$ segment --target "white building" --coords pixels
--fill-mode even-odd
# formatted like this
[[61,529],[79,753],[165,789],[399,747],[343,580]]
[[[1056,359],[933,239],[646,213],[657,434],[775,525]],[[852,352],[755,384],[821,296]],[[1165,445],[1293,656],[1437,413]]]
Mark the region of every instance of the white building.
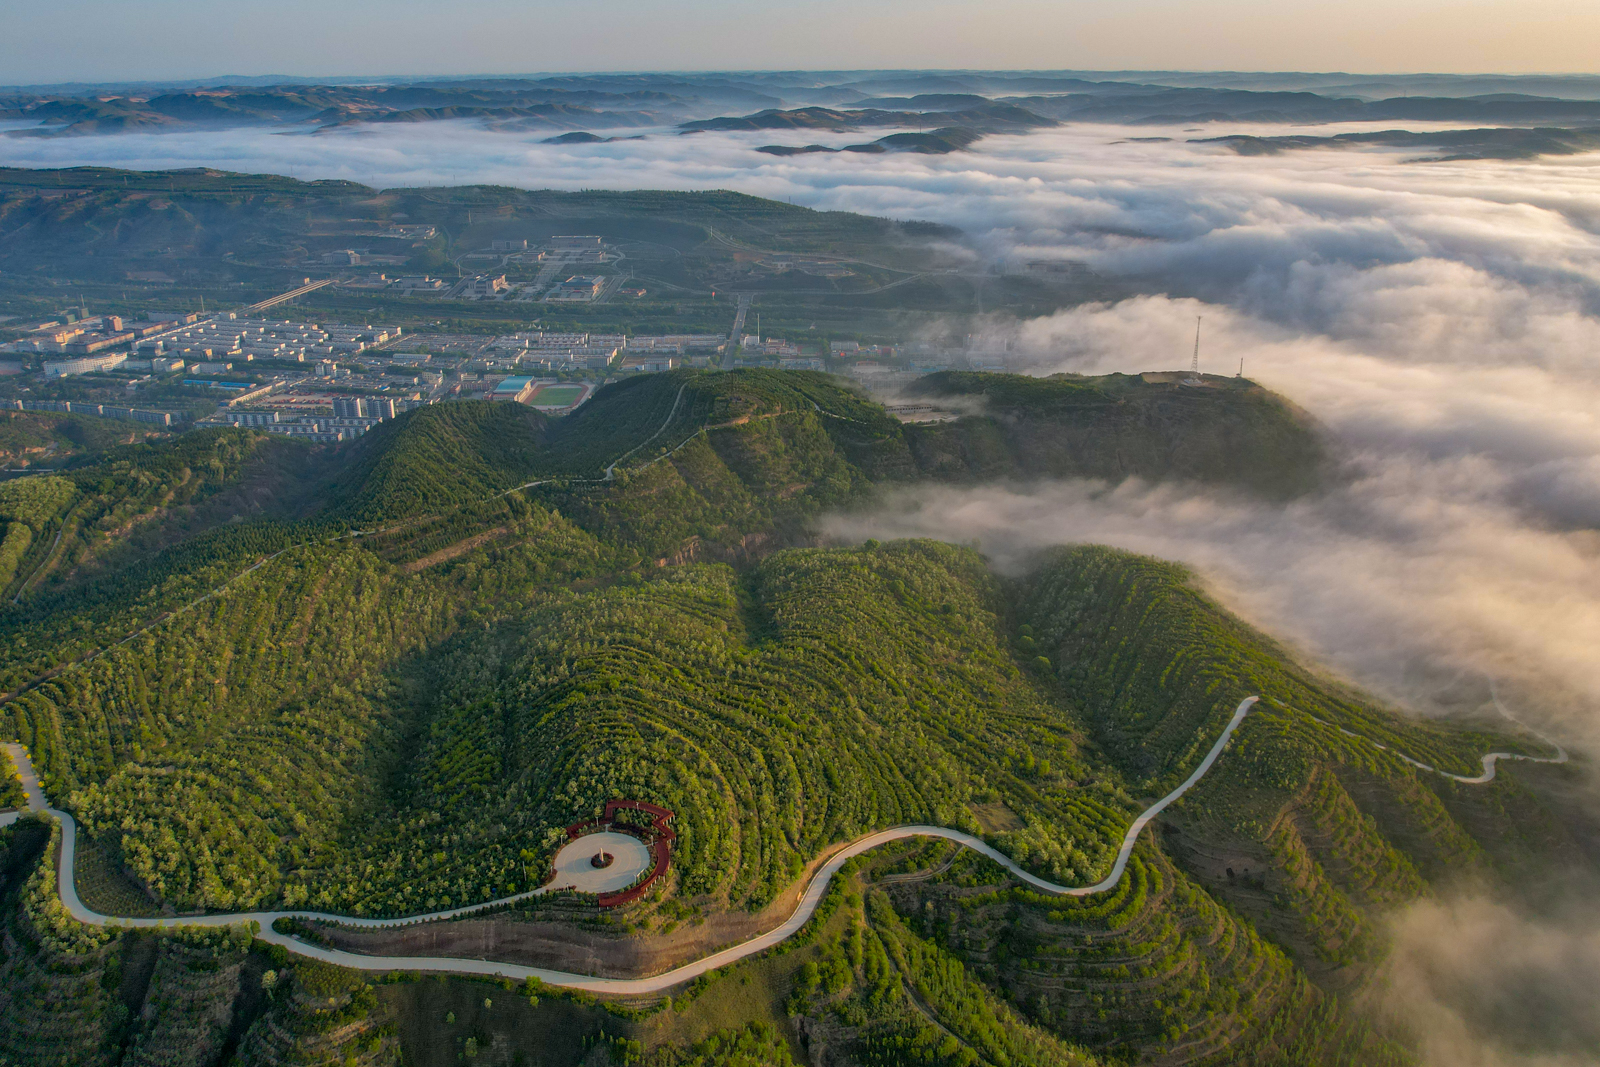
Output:
[[574,275],[557,284],[546,296],[544,300],[562,302],[590,302],[597,298],[605,288],[608,279],[604,276],[590,276]]
[[104,355],[87,356],[75,359],[47,362],[43,365],[46,377],[62,377],[107,370],[119,366],[129,358],[124,352]]

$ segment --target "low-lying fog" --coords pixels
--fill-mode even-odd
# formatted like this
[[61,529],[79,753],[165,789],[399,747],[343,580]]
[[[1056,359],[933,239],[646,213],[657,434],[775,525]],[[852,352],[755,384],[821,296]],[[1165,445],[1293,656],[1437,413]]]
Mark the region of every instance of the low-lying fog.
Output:
[[[1040,545],[1090,539],[1189,562],[1235,608],[1341,672],[1420,711],[1447,680],[1492,675],[1520,715],[1591,751],[1600,743],[1600,154],[1530,162],[1406,163],[1410,152],[1312,150],[1276,156],[1241,158],[1220,147],[1185,142],[1231,132],[1291,132],[1281,126],[1195,130],[1090,126],[986,138],[973,151],[944,156],[755,154],[766,143],[848,143],[862,136],[782,132],[697,135],[652,132],[646,139],[590,146],[541,146],[547,133],[491,133],[462,123],[309,135],[245,130],[55,140],[0,138],[0,164],[43,165],[207,166],[384,184],[496,182],[534,188],[731,188],[799,203],[960,225],[971,236],[974,264],[1055,257],[1083,260],[1099,272],[1139,277],[1146,293],[1113,306],[1088,306],[1023,324],[994,324],[1039,372],[1170,369],[1187,363],[1195,314],[1207,321],[1202,367],[1245,374],[1287,395],[1327,426],[1348,466],[1348,479],[1321,496],[1276,506],[1180,487],[1085,483],[942,489],[900,497],[875,516],[836,516],[827,525],[837,537],[932,535],[977,540],[1006,567]],[[1559,1043],[1531,1062],[1500,1051],[1495,1028],[1476,1006],[1511,1002],[1521,989],[1574,988],[1568,979],[1595,966],[1593,924],[1529,920],[1468,896],[1456,904],[1418,906],[1399,920],[1397,965],[1412,1004],[1408,1015],[1438,1062],[1594,1063],[1581,1040]],[[1474,970],[1511,940],[1524,945],[1509,980],[1499,969]]]
[[310,133],[268,129],[36,139],[0,138],[0,163],[28,165],[207,166],[394,185],[484,182],[559,188],[731,188],[816,206],[954,223],[970,235],[974,266],[1058,257],[1082,260],[1102,273],[1139,278],[1153,295],[992,328],[1039,371],[1141,370],[1186,364],[1195,314],[1205,315],[1204,369],[1245,374],[1291,397],[1330,429],[1351,469],[1350,481],[1318,498],[1275,507],[1167,487],[1065,484],[938,491],[899,501],[881,516],[835,519],[839,536],[900,533],[979,539],[1002,560],[1018,561],[1030,546],[1087,538],[1192,562],[1233,606],[1359,681],[1415,706],[1426,706],[1429,686],[1464,671],[1556,688],[1515,687],[1527,714],[1581,743],[1600,740],[1600,672],[1591,670],[1600,630],[1600,180],[1600,154],[1527,162],[1407,162],[1414,152],[1320,149],[1253,158],[1188,140],[1230,133],[1347,132],[1355,128],[1217,124],[1190,129],[1085,125],[983,139],[973,151],[940,156],[839,154],[775,158],[752,151],[763,142],[851,142],[864,135],[793,131],[682,135],[656,129],[640,140],[581,146],[541,145],[550,131],[492,132],[465,121]]

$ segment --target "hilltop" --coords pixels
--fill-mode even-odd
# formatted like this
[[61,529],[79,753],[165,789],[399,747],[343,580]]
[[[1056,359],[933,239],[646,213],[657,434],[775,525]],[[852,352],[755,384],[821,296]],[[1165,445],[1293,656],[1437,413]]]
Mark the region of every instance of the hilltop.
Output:
[[1285,399],[1244,378],[1199,377],[1160,374],[1087,376],[1058,374],[1047,378],[965,372],[940,372],[921,379],[907,394],[975,413],[954,422],[925,425],[911,437],[918,467],[930,473],[985,477],[1090,477],[1118,481],[1131,475],[1151,480],[1178,478],[1239,486],[1270,496],[1288,496],[1313,488],[1327,471],[1320,433],[1308,415]]
[[[797,514],[862,499],[873,486],[914,481],[1060,477],[1192,479],[1279,497],[1315,488],[1327,462],[1321,435],[1307,415],[1282,398],[1244,379],[1208,379],[1206,389],[1128,375],[1041,378],[976,372],[943,372],[925,377],[911,395],[983,409],[946,423],[903,423],[843,381],[817,372],[752,370],[707,373],[684,370],[635,377],[606,387],[572,415],[555,421],[501,405],[434,405],[382,429],[360,445],[342,494],[345,510],[370,518],[407,516],[415,510],[393,497],[427,494],[437,482],[440,502],[459,502],[540,478],[565,486],[571,478],[603,478],[614,460],[618,471],[660,487],[664,480],[695,494],[739,483],[759,497],[782,481],[784,503],[768,499],[764,506]],[[731,506],[735,498],[721,495],[716,506]]]

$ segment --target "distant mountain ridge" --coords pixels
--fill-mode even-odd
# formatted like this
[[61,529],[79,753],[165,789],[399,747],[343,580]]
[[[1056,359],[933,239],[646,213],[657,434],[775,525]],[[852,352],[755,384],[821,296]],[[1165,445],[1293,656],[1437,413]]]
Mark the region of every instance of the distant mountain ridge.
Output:
[[1600,79],[1575,77],[1452,79],[1448,76],[1361,77],[1297,75],[1172,75],[1102,76],[990,72],[888,73],[875,77],[818,74],[574,75],[535,77],[379,80],[358,85],[351,80],[244,79],[141,87],[65,86],[0,90],[0,121],[38,121],[37,127],[10,131],[11,136],[76,136],[128,131],[285,125],[324,128],[370,123],[472,120],[513,128],[831,129],[894,125],[1022,132],[1062,122],[1113,123],[1439,121],[1535,126],[1600,123]]
[[1536,128],[1501,128],[1420,132],[1397,130],[1318,136],[1300,135],[1272,137],[1233,135],[1217,138],[1195,139],[1194,143],[1213,143],[1225,145],[1241,155],[1274,155],[1288,150],[1369,145],[1434,149],[1437,154],[1423,158],[1441,161],[1472,159],[1529,159],[1547,155],[1570,155],[1600,149],[1600,128],[1573,129],[1540,127]]

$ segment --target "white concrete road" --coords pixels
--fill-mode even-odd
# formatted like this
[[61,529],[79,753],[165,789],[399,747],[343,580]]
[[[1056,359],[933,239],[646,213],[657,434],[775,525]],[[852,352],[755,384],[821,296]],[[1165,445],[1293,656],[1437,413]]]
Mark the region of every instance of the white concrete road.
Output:
[[747,314],[753,299],[753,294],[737,294],[737,305],[736,314],[726,347],[722,369],[731,370],[738,355],[739,347]]
[[[1490,692],[1497,711],[1506,719],[1533,734],[1554,749],[1556,754],[1551,757],[1539,757],[1517,753],[1491,752],[1480,757],[1482,772],[1475,776],[1465,776],[1443,771],[1429,764],[1417,760],[1396,751],[1394,755],[1407,764],[1464,784],[1479,785],[1492,782],[1496,776],[1497,764],[1499,760],[1521,760],[1533,763],[1550,764],[1563,764],[1569,761],[1569,755],[1562,745],[1524,723],[1509,712],[1501,701],[1492,678],[1489,682]],[[1388,747],[1342,727],[1337,727],[1342,734],[1365,741],[1377,749],[1389,751]],[[1334,725],[1306,712],[1313,721],[1325,726]],[[1273,701],[1286,709],[1286,705]]]
[[[358,928],[387,928],[460,917],[525,899],[554,888],[556,882],[537,890],[468,907],[398,919],[367,919],[303,911],[266,911],[155,919],[107,917],[87,908],[76,893],[73,878],[77,823],[68,813],[49,807],[25,750],[14,743],[5,746],[21,771],[31,810],[46,811],[63,825],[57,889],[64,906],[78,921],[99,926],[152,927],[187,925],[222,926],[253,922],[260,925],[259,937],[297,954],[350,968],[371,971],[399,970],[480,974],[519,980],[532,977],[550,985],[616,995],[641,995],[666,991],[706,973],[775,946],[798,932],[813,915],[834,875],[851,859],[881,845],[913,837],[931,837],[952,840],[985,856],[1034,889],[1061,896],[1087,896],[1113,889],[1123,876],[1139,833],[1154,817],[1194,786],[1210,769],[1259,697],[1244,698],[1210,751],[1184,782],[1137,817],[1127,830],[1109,875],[1099,883],[1086,887],[1063,887],[1031,874],[975,836],[955,829],[925,825],[900,826],[868,834],[836,851],[805,886],[789,919],[773,930],[658,975],[635,979],[607,978],[480,959],[428,957],[368,956],[317,946],[271,929],[279,917],[325,921]],[[561,850],[587,863],[597,835],[589,835]],[[615,866],[624,862],[623,854],[607,847],[617,858]]]

